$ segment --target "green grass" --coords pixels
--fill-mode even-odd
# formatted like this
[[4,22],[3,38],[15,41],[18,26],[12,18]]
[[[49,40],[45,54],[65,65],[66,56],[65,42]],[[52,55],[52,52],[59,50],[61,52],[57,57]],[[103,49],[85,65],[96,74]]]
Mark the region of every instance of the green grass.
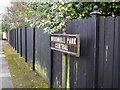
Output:
[[12,81],[14,88],[48,88],[48,83],[47,83],[42,79],[43,78],[39,76],[39,74],[32,70],[32,69],[25,61],[21,56],[20,58],[20,55],[15,52],[17,51],[15,51],[11,48],[9,44],[5,44],[3,48],[4,54],[6,55],[6,59],[8,63],[8,67],[10,71],[12,79]]

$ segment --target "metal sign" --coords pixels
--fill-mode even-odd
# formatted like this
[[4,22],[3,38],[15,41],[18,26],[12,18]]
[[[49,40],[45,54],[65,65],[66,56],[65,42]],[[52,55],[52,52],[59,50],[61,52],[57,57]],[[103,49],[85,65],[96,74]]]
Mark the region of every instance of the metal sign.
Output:
[[63,53],[72,54],[70,55],[75,55],[77,57],[81,56],[80,55],[80,35],[78,34],[51,34],[50,40],[51,42],[50,41],[51,47],[51,49],[63,52]]

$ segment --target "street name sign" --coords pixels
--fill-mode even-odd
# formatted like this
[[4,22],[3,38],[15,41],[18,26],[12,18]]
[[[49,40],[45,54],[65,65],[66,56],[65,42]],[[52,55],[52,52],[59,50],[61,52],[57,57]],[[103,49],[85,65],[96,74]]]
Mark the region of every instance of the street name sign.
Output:
[[69,54],[74,55],[77,57],[81,56],[80,55],[80,35],[78,34],[51,34],[50,38],[50,42],[51,48],[52,50],[56,50],[61,52]]

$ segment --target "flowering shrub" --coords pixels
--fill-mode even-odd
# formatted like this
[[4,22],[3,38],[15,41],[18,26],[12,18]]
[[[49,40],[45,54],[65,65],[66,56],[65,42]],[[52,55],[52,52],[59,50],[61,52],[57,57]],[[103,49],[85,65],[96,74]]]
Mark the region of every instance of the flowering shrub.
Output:
[[35,10],[36,13],[37,11],[36,18],[32,19],[29,21],[31,26],[39,28],[43,28],[44,32],[47,33],[53,33],[59,31],[63,29],[65,29],[65,25],[66,19],[65,13],[67,12],[67,8],[66,8],[64,3],[52,3],[48,2],[50,3],[36,3],[32,4],[32,7],[38,6],[37,7],[32,9]]
[[79,19],[90,17],[90,13],[92,12],[92,8],[93,8],[95,4],[97,4],[99,8],[98,9],[101,14],[105,16],[112,16],[113,14],[116,15],[120,15],[120,4],[118,3],[114,3],[106,2],[108,3],[102,2],[98,3],[92,2],[44,2],[46,3],[40,2],[33,2],[29,3],[19,3],[19,5],[18,7],[18,3],[14,3],[8,10],[9,13],[8,14],[4,19],[3,26],[12,29],[12,28],[23,27],[28,26],[28,25],[32,27],[41,28],[43,29],[45,33],[54,33],[59,31],[62,30],[66,29],[66,25],[65,25],[68,20]]

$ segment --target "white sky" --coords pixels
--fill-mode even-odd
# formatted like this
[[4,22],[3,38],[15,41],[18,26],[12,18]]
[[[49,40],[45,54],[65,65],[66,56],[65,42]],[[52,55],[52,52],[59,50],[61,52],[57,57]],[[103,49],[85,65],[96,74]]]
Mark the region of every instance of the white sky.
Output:
[[[0,0],[0,21],[2,17],[2,14],[3,16],[6,12],[6,6],[7,8],[10,4],[10,1],[13,1],[11,0]],[[0,22],[1,24],[1,20]]]
[[10,4],[10,1],[12,0],[0,0],[0,19],[1,17],[1,13],[2,15],[5,14],[6,10],[6,6],[7,8]]

